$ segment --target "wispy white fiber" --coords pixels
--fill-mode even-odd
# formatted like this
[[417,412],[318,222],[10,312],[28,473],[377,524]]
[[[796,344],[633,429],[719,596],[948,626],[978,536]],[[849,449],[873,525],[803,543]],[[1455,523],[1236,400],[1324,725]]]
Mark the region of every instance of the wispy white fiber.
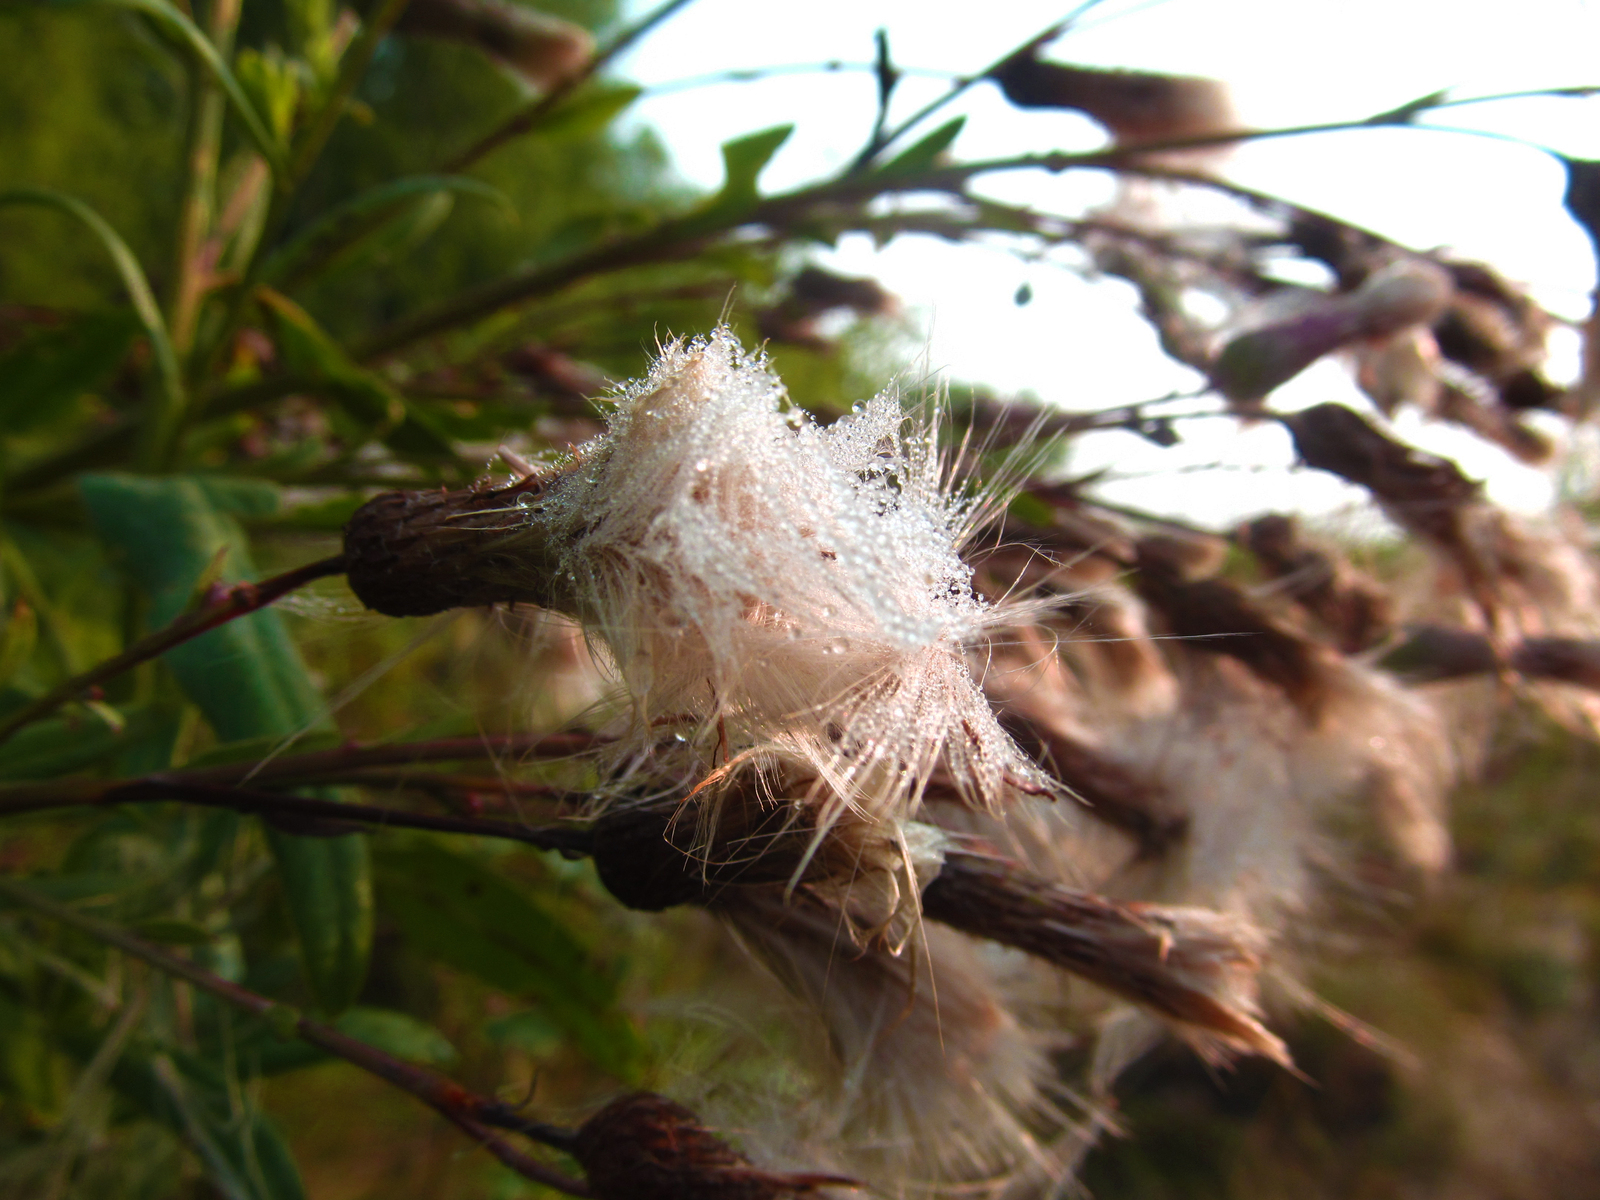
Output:
[[553,542],[566,547],[558,565],[587,625],[607,648],[634,709],[633,735],[641,744],[661,735],[661,727],[692,728],[701,743],[751,755],[772,747],[808,762],[830,802],[877,816],[909,816],[937,768],[975,805],[998,808],[1009,783],[1039,776],[1000,728],[965,664],[965,648],[996,618],[974,593],[958,547],[969,525],[969,503],[945,485],[931,415],[907,417],[894,393],[879,396],[825,429],[792,404],[762,356],[745,352],[724,328],[704,339],[667,344],[649,376],[620,394],[604,435],[577,450],[577,461],[540,505]]

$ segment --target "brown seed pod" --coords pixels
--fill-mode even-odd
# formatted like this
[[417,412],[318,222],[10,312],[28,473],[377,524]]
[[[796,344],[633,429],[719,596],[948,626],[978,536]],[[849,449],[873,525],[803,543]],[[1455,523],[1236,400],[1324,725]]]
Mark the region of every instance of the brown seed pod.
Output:
[[1221,1058],[1233,1053],[1259,1054],[1285,1065],[1290,1061],[1284,1044],[1255,1018],[1254,980],[1262,962],[1251,945],[1254,935],[1246,923],[1206,909],[1121,903],[1036,877],[1011,862],[985,854],[960,851],[949,854],[941,871],[923,892],[924,916],[968,933],[1021,949],[1158,1012],[1189,1034],[1201,1051]]
[[564,608],[553,557],[541,527],[529,522],[550,479],[532,475],[508,487],[383,493],[353,513],[344,531],[346,575],[350,588],[369,608],[390,616],[427,616],[451,608],[525,602],[549,608]]
[[535,87],[547,90],[580,72],[595,50],[592,36],[580,26],[506,0],[410,0],[396,27],[404,33],[460,42],[496,59],[525,77]]
[[1320,297],[1310,307],[1292,317],[1237,335],[1225,345],[1208,373],[1213,387],[1236,403],[1256,402],[1333,350],[1364,339],[1389,337],[1406,329],[1434,321],[1450,300],[1453,291],[1449,275],[1429,262],[1408,259],[1371,274],[1353,293]]
[[779,1174],[756,1169],[744,1156],[703,1126],[694,1112],[660,1095],[642,1092],[620,1097],[589,1119],[578,1131],[572,1153],[584,1169],[594,1200],[778,1200],[812,1194],[825,1187],[857,1188],[859,1184],[846,1177],[822,1174]]
[[1376,582],[1364,576],[1326,550],[1306,544],[1300,537],[1297,522],[1290,516],[1270,514],[1246,523],[1241,537],[1269,577],[1280,583],[1283,591],[1331,633],[1335,646],[1343,653],[1354,655],[1383,641],[1392,627],[1393,607],[1390,598]]
[[1011,103],[1021,108],[1055,108],[1082,111],[1106,128],[1121,145],[1206,136],[1234,131],[1238,127],[1226,85],[1210,78],[1091,68],[1039,60],[1037,48],[1030,48],[1003,62],[991,75]]
[[1190,647],[1238,659],[1257,677],[1280,688],[1310,722],[1318,721],[1328,697],[1324,650],[1271,617],[1234,584],[1220,579],[1188,580],[1161,540],[1146,538],[1137,545],[1139,570],[1132,579],[1136,591],[1160,616],[1172,635],[1191,640]]
[[1323,403],[1281,418],[1293,438],[1297,453],[1307,465],[1334,473],[1370,491],[1398,523],[1453,550],[1462,547],[1461,513],[1465,507],[1479,499],[1480,485],[1466,477],[1452,461],[1422,453],[1382,432],[1353,410],[1340,404]]

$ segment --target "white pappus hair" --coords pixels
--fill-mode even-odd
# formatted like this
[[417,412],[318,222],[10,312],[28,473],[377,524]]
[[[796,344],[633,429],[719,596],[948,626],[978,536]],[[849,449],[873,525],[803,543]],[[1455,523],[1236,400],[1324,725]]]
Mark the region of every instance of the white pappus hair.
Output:
[[770,750],[810,766],[819,795],[871,818],[911,816],[937,768],[970,804],[996,809],[1010,785],[1044,786],[1041,775],[1001,729],[964,661],[966,648],[1001,618],[974,592],[958,547],[970,531],[972,500],[947,486],[930,416],[907,416],[889,391],[826,428],[792,405],[762,355],[745,352],[726,327],[701,340],[669,342],[648,377],[622,391],[604,434],[583,446],[540,508],[586,627],[607,647],[633,708],[633,740],[645,745],[670,724],[753,757]]

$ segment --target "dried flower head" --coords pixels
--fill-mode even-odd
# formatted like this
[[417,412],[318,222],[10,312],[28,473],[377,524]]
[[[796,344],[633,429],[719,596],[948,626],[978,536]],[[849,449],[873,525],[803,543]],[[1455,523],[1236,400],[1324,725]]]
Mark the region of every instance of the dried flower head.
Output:
[[974,520],[974,499],[948,486],[928,414],[907,418],[896,395],[884,394],[825,429],[792,405],[761,357],[747,353],[722,329],[705,340],[668,344],[650,375],[621,394],[604,435],[577,450],[576,462],[542,494],[527,516],[555,551],[553,568],[572,609],[607,648],[634,710],[633,741],[641,747],[659,738],[666,723],[756,760],[769,753],[805,763],[819,783],[818,802],[880,816],[911,815],[936,768],[973,804],[997,809],[1016,781],[1042,786],[1042,778],[999,726],[967,666],[965,648],[1004,616],[974,594],[959,548]]

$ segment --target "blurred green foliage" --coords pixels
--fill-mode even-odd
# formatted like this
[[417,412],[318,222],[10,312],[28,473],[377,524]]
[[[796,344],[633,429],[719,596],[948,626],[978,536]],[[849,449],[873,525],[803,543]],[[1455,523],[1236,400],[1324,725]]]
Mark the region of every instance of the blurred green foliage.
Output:
[[[0,206],[0,719],[190,608],[213,589],[334,554],[344,518],[376,488],[460,483],[482,475],[502,441],[532,454],[579,440],[595,427],[588,397],[635,373],[658,334],[708,330],[737,289],[739,324],[815,242],[865,218],[871,190],[766,237],[737,236],[784,129],[757,132],[726,147],[727,186],[710,198],[684,188],[651,133],[615,134],[635,91],[601,75],[539,109],[532,128],[479,160],[456,163],[469,146],[535,102],[512,74],[472,47],[387,34],[348,94],[338,91],[339,64],[363,34],[318,0],[247,0],[237,25],[209,26],[248,101],[289,161],[325,109],[338,119],[303,179],[272,178],[235,116],[205,125],[216,82],[164,24],[115,4],[0,5],[0,197],[45,188],[85,203],[124,241],[160,302],[159,324],[136,312],[106,245],[82,220],[32,203]],[[317,1013],[394,1056],[444,1066],[477,1090],[569,1115],[700,1054],[693,1029],[649,1001],[716,975],[719,963],[693,913],[642,919],[605,900],[587,865],[496,843],[405,833],[330,836],[217,810],[154,802],[4,814],[0,869],[263,994]],[[407,1097],[84,937],[12,908],[0,910],[0,1196],[278,1200],[540,1193],[478,1154]],[[581,648],[564,628],[497,612],[398,622],[363,615],[342,585],[328,582],[128,672],[0,743],[0,784],[106,779],[369,743],[515,735],[559,727],[592,704]],[[1461,816],[1462,875],[1414,921],[1369,920],[1372,955],[1329,978],[1332,999],[1438,1054],[1477,1055],[1463,1079],[1502,1088],[1540,1121],[1590,1084],[1555,1099],[1507,1085],[1506,1052],[1559,1057],[1593,1009],[1597,823],[1585,784],[1596,765],[1554,734],[1537,755],[1508,757],[1501,779],[1472,793]],[[1474,1160],[1428,1079],[1314,1022],[1296,1033],[1295,1056],[1323,1090],[1250,1069],[1219,1082],[1186,1058],[1156,1058],[1122,1085],[1131,1142],[1111,1142],[1088,1161],[1089,1188],[1100,1196],[1412,1195],[1462,1179]],[[323,779],[307,794],[381,801],[420,793],[465,812],[554,813],[548,793],[592,783],[585,765],[483,754],[475,765]],[[855,359],[797,339],[772,351],[780,373],[808,408],[840,411],[895,365],[891,334],[857,329]],[[541,270],[557,281],[369,354],[394,321]],[[932,165],[959,129],[950,122],[880,166],[885,180]],[[612,0],[544,5],[604,37],[619,25]],[[216,0],[195,12],[202,28],[234,10]],[[1558,1128],[1548,1178],[1565,1187]],[[178,373],[161,373],[165,337]]]

